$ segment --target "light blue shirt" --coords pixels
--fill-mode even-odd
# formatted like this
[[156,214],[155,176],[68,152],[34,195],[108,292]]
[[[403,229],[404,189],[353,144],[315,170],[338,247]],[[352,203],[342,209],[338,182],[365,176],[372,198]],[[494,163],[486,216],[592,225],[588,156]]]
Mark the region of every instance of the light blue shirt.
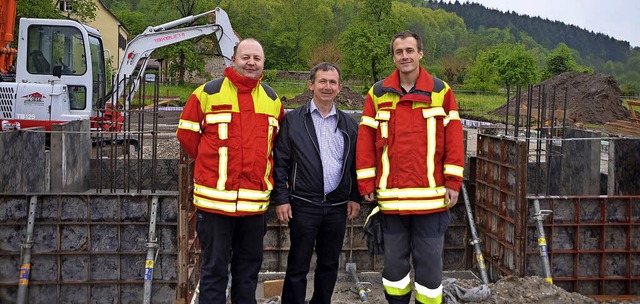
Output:
[[324,192],[326,194],[334,190],[338,185],[341,178],[343,164],[344,144],[344,140],[342,132],[337,127],[337,113],[335,103],[327,116],[323,117],[313,100],[310,103],[310,111],[319,145],[320,155],[322,163],[324,183]]

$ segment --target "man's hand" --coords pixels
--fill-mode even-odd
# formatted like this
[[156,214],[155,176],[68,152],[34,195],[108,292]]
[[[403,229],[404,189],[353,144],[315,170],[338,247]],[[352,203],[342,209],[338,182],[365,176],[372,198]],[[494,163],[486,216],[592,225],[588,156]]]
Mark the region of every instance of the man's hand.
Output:
[[369,193],[365,195],[364,194],[364,199],[368,202],[373,202],[375,197],[374,196],[374,192],[371,192]]
[[347,211],[348,213],[348,219],[351,220],[358,216],[360,212],[360,204],[357,203],[353,201],[348,201]]
[[445,203],[447,207],[449,209],[456,205],[456,204],[458,200],[459,192],[448,188],[446,188],[445,199]]
[[291,205],[287,203],[287,204],[280,205],[276,206],[276,210],[275,208],[276,214],[278,219],[283,222],[288,223],[291,218],[293,217],[292,214]]

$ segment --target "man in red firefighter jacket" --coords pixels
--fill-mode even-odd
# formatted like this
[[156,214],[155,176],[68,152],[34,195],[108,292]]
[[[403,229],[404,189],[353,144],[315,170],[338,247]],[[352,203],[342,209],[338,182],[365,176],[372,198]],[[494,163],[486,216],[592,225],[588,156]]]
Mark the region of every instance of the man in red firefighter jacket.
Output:
[[224,70],[224,77],[209,81],[195,90],[187,102],[180,119],[177,136],[185,151],[195,159],[193,201],[197,209],[196,215],[197,219],[196,229],[202,248],[202,262],[199,292],[199,303],[225,303],[225,292],[227,284],[229,261],[232,276],[231,303],[256,303],[255,291],[263,256],[263,238],[266,227],[264,219],[273,186],[272,169],[273,165],[272,148],[284,110],[278,97],[271,87],[260,82],[264,65],[264,54],[262,46],[254,39],[245,39],[238,44],[232,59],[233,65]]
[[[373,201],[375,196],[383,216],[384,259],[383,282],[388,303],[409,303],[414,288],[416,303],[442,303],[442,255],[444,243],[444,235],[449,222],[449,208],[456,204],[463,177],[464,157],[463,132],[458,110],[452,90],[444,81],[430,75],[419,63],[423,56],[422,41],[419,35],[409,32],[400,32],[391,39],[391,48],[396,68],[392,74],[372,86],[367,95],[358,134],[356,153],[356,162],[359,191],[369,201]],[[415,283],[412,289],[410,273],[412,263],[415,271]]]

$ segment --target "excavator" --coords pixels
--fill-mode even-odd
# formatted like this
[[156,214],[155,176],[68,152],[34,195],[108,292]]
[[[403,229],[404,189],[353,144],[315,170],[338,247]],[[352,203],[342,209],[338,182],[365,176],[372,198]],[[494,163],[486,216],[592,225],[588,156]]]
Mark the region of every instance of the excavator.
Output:
[[[145,31],[128,42],[123,59],[113,80],[108,79],[102,37],[96,29],[72,20],[21,18],[19,24],[18,45],[17,49],[10,48],[14,33],[16,0],[0,0],[0,6],[0,114],[1,130],[40,127],[50,130],[52,125],[75,120],[91,120],[92,131],[121,131],[126,113],[141,82],[151,53],[158,48],[198,37],[215,33],[218,41],[218,52],[224,58],[226,66],[230,66],[234,48],[240,40],[233,30],[227,13],[220,8],[199,14],[189,16],[156,26],[149,26]],[[214,15],[215,21],[202,25],[179,27],[203,17]]]

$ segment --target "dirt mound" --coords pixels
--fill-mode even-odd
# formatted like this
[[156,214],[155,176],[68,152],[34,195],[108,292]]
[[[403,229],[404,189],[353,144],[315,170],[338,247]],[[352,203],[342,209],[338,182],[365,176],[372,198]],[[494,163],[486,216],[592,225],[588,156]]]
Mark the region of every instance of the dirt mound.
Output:
[[[357,109],[362,109],[364,106],[365,97],[361,93],[357,92],[346,86],[343,86],[343,88],[336,98],[336,103],[340,108]],[[303,93],[291,99],[287,99],[285,96],[281,97],[281,101],[285,107],[295,107],[306,103],[313,98],[313,93],[311,90],[307,90]]]
[[[534,86],[530,93],[524,87],[520,97],[520,116],[526,116],[528,99],[531,93],[531,116],[535,118],[540,107],[546,110],[543,114],[544,119],[550,119],[552,115],[556,120],[565,117],[567,122],[574,123],[604,124],[604,123],[629,118],[629,111],[622,106],[621,91],[615,79],[611,76],[606,76],[597,73],[593,74],[577,72],[566,72]],[[508,101],[509,115],[515,115],[516,96]],[[507,102],[492,113],[505,116],[507,109]],[[565,92],[567,96],[566,117],[564,113]],[[555,87],[555,103],[553,96]]]

